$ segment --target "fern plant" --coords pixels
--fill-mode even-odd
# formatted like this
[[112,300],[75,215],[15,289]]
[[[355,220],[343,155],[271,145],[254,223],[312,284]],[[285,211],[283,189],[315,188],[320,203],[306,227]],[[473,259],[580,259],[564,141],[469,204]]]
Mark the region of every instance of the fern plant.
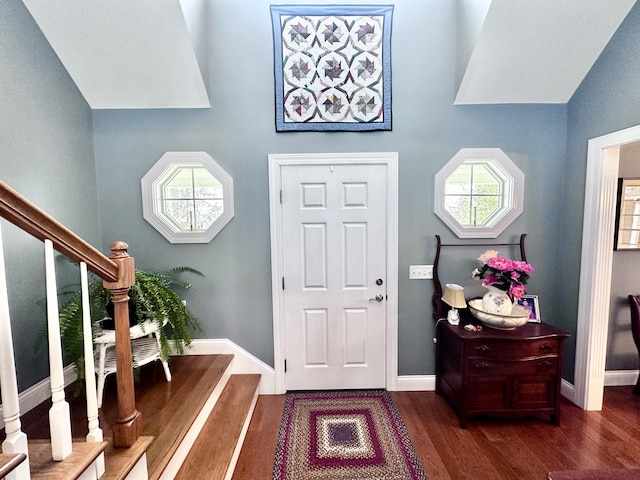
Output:
[[[157,321],[160,344],[160,355],[163,360],[167,360],[171,352],[169,340],[173,342],[174,350],[181,355],[192,342],[192,332],[202,330],[199,320],[190,312],[176,290],[186,290],[192,285],[178,276],[186,272],[202,276],[201,272],[190,267],[183,266],[164,271],[145,271],[136,269],[135,276],[136,280],[129,293],[131,310],[135,311],[135,320],[138,324],[148,320]],[[81,294],[74,288],[65,288],[60,293],[62,307],[59,314],[63,349],[65,360],[74,363],[80,380],[84,378],[84,362]],[[104,288],[102,280],[96,279],[89,283],[90,308],[94,334],[100,330],[99,323],[94,320],[107,317],[107,305],[111,299],[111,292]],[[36,350],[41,349],[47,339],[46,324],[37,339]],[[164,325],[165,318],[170,331],[168,333]]]
[[202,273],[190,267],[176,267],[168,271],[162,272],[152,272],[136,271],[136,281],[132,288],[130,296],[136,307],[137,322],[150,318],[157,322],[160,335],[161,354],[162,360],[167,360],[170,354],[167,334],[163,326],[165,317],[171,328],[171,339],[177,354],[183,354],[185,348],[191,345],[192,340],[191,331],[201,331],[201,326],[197,318],[190,313],[182,299],[174,290],[175,288],[186,289],[190,288],[191,284],[179,278],[180,274],[186,272],[202,275]]

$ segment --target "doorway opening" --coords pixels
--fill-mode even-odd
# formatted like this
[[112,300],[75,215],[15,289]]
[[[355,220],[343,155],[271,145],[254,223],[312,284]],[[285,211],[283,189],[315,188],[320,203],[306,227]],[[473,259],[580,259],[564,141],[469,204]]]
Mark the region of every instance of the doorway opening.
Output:
[[615,215],[620,146],[640,141],[640,125],[589,140],[588,145],[580,279],[574,384],[574,403],[586,410],[601,410],[603,402],[605,366],[609,320],[611,284],[611,276],[613,261],[613,233],[615,226]]

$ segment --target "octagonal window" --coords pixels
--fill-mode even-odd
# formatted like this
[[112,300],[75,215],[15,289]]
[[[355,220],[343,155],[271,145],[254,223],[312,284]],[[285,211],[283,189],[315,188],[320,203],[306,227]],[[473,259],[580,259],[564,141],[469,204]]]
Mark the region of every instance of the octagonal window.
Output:
[[435,176],[435,213],[461,238],[495,238],[522,213],[524,190],[524,175],[501,149],[489,148],[485,149],[461,149]]
[[212,240],[233,217],[233,180],[206,152],[166,152],[142,179],[143,214],[145,219],[172,243],[206,243]]

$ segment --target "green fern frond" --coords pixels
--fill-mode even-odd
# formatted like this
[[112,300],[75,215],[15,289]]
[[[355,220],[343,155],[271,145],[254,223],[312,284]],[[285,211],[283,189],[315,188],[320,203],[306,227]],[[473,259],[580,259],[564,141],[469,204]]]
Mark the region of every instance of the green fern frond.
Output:
[[[152,319],[157,322],[160,342],[160,351],[162,360],[167,361],[171,353],[169,340],[173,341],[176,352],[180,354],[184,353],[185,348],[191,345],[192,339],[191,331],[203,331],[199,320],[189,312],[181,298],[173,289],[187,289],[192,285],[178,277],[184,272],[204,276],[201,272],[191,267],[183,266],[164,271],[148,271],[136,270],[135,274],[136,282],[131,288],[129,295],[135,305],[137,323],[142,323],[148,319]],[[59,314],[63,349],[65,360],[74,362],[79,378],[85,379],[84,362],[82,316],[82,303],[78,285],[67,285],[58,292],[64,305]],[[92,280],[88,286],[92,323],[106,317],[106,306],[112,295],[110,291],[103,287],[103,281],[92,275]],[[40,351],[48,339],[46,322],[36,338],[36,350]],[[170,337],[163,325],[165,317],[170,328]]]

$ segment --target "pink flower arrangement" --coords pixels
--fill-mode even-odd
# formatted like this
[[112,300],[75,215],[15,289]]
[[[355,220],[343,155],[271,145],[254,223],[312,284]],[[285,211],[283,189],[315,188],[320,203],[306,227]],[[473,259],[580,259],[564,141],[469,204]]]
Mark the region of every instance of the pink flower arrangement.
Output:
[[482,279],[482,286],[493,286],[501,290],[505,291],[512,301],[518,301],[525,293],[525,287],[530,275],[533,271],[533,267],[525,261],[518,261],[499,256],[497,251],[493,250],[487,250],[477,258],[481,265],[472,272],[472,277],[476,279]]

